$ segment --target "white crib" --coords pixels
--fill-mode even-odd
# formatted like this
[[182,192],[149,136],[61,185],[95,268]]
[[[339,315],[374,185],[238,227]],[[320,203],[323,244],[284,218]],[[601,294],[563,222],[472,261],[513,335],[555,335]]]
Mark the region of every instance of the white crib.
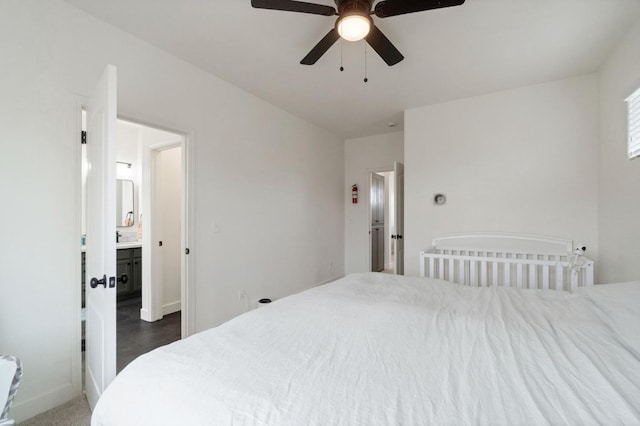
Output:
[[476,286],[511,286],[521,288],[551,289],[571,291],[579,286],[590,286],[594,284],[594,261],[583,256],[584,250],[580,247],[576,247],[571,240],[529,235],[476,233],[477,234],[457,234],[444,236],[433,239],[431,250],[420,252],[420,276],[436,278],[465,285]]

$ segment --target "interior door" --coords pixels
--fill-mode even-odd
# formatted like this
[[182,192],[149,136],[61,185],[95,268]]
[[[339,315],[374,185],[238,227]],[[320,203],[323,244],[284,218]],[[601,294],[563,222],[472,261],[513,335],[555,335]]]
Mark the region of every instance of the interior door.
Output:
[[103,74],[86,106],[87,118],[87,152],[88,170],[87,174],[86,249],[86,351],[85,378],[86,394],[92,410],[99,397],[116,375],[116,247],[115,243],[116,147],[117,113],[116,68],[109,64]]
[[395,256],[395,273],[398,275],[404,275],[404,165],[398,162],[394,162],[395,182],[395,213],[396,237],[394,240],[396,245]]

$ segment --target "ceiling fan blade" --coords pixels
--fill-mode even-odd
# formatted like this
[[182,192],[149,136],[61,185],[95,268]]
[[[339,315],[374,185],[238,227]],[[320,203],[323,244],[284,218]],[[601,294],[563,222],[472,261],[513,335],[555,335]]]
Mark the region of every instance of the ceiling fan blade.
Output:
[[311,65],[315,64],[322,55],[340,38],[338,32],[335,27],[330,30],[320,42],[303,58],[300,63],[304,65]]
[[435,9],[462,5],[466,0],[385,0],[376,4],[374,12],[377,17],[382,18],[404,14],[417,12]]
[[364,38],[367,42],[389,66],[393,66],[404,59],[404,57],[382,32],[374,24],[369,34]]
[[252,0],[251,3],[252,7],[257,8],[277,10],[286,11],[306,13],[329,16],[337,15],[336,9],[331,6],[317,4],[297,1],[289,0]]

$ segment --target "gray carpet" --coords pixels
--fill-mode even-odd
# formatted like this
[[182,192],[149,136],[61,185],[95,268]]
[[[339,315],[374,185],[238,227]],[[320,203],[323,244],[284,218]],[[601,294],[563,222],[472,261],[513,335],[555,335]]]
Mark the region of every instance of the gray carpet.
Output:
[[19,426],[90,426],[91,411],[88,402],[84,396],[82,396],[62,405],[40,414],[19,424]]

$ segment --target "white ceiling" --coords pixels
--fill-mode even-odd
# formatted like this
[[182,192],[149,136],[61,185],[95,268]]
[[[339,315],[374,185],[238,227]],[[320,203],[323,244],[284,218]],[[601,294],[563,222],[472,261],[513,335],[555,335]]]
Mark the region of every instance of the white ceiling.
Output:
[[[340,72],[340,42],[336,43],[314,66],[303,66],[298,63],[334,24],[336,18],[251,8],[249,0],[65,0],[71,4],[284,109],[346,138],[382,133],[401,128],[405,109],[578,75],[596,71],[619,40],[640,16],[640,0],[468,0],[461,6],[375,20],[376,24],[405,56],[405,60],[389,68],[372,50],[367,50],[369,83],[364,83],[364,42],[343,43],[344,72]],[[388,128],[390,121],[399,123],[395,129]],[[317,0],[322,4],[335,4],[330,0]]]

